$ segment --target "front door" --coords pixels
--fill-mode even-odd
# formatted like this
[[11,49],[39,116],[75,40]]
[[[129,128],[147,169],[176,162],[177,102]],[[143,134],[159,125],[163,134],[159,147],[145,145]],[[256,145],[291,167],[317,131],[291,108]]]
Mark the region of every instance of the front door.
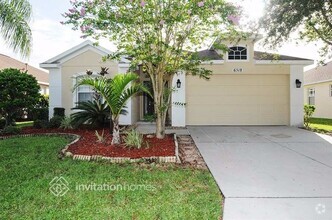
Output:
[[[148,116],[153,116],[155,112],[154,111],[154,102],[153,98],[148,95],[147,93],[143,93],[143,117]],[[150,81],[145,81],[143,82],[144,86],[145,86],[150,89],[151,95],[152,93],[152,85]]]

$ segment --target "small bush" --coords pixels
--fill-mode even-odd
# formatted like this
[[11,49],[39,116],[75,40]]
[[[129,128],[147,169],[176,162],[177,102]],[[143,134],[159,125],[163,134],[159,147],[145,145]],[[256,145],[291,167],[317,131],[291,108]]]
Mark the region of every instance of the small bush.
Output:
[[6,120],[4,118],[0,118],[0,129],[3,129],[4,128],[6,124]]
[[51,118],[49,122],[49,128],[59,128],[64,117],[60,116],[55,116]]
[[47,120],[36,120],[35,122],[34,120],[33,127],[39,129],[44,129],[49,127],[49,121]]
[[55,109],[54,107],[54,111],[53,116],[56,117],[54,116],[59,116],[63,118],[65,117],[65,109],[64,108],[60,108],[56,107]]
[[6,135],[13,134],[20,134],[21,132],[21,128],[14,126],[9,126],[5,127],[2,131],[2,134],[8,134]]
[[124,139],[125,146],[130,147],[134,147],[140,149],[142,147],[143,139],[143,135],[138,132],[137,130],[133,129],[129,130],[131,131],[125,132],[126,135]]
[[315,110],[315,106],[311,105],[305,105],[304,108],[304,127],[308,129],[310,125],[310,119],[312,116]]
[[97,142],[100,143],[106,143],[106,138],[104,134],[104,129],[100,135],[97,130],[95,130],[95,134],[97,138]]
[[48,120],[49,116],[49,112],[48,108],[36,108],[31,110],[32,120]]
[[150,122],[154,122],[156,119],[156,115],[152,114],[154,115],[145,115],[144,117],[144,121]]
[[71,117],[66,117],[64,118],[63,118],[61,122],[60,127],[61,128],[65,130],[69,129],[73,129],[72,122],[72,121]]

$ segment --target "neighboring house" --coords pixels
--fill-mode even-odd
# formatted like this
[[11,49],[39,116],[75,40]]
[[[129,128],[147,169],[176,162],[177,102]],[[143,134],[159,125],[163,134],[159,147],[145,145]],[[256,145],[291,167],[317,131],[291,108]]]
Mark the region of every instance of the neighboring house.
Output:
[[313,69],[309,70],[304,73],[304,103],[306,104],[315,105],[316,109],[313,116],[320,118],[332,118],[332,61],[325,64],[327,65],[317,67]]
[[[172,105],[169,116],[172,126],[201,125],[280,125],[303,126],[303,88],[296,88],[296,80],[303,81],[303,67],[312,64],[312,60],[298,58],[286,56],[279,56],[277,61],[274,55],[254,51],[254,44],[257,39],[252,38],[245,41],[241,41],[235,45],[229,43],[230,51],[224,55],[213,48],[199,52],[200,57],[211,59],[201,65],[213,71],[210,81],[187,75],[181,71],[174,77],[173,85],[176,90],[172,95],[172,103],[187,103],[184,105]],[[52,116],[54,107],[64,107],[68,116],[71,112],[76,102],[91,99],[93,92],[89,87],[81,87],[72,93],[72,89],[78,78],[86,74],[86,70],[91,69],[95,75],[103,67],[108,67],[111,76],[117,73],[124,73],[128,71],[129,60],[123,59],[119,62],[113,61],[102,62],[102,57],[111,52],[103,48],[95,45],[90,41],[85,41],[79,45],[55,57],[40,64],[40,67],[50,70],[50,116]],[[143,117],[153,113],[153,101],[144,95],[132,98],[127,105],[128,114],[121,117],[120,122],[124,124],[133,124],[145,118]],[[149,79],[140,71],[140,78],[142,83],[149,83]],[[176,85],[181,83],[180,88]]]
[[37,80],[40,87],[40,93],[44,95],[49,94],[49,74],[46,72],[42,70],[36,68],[27,64],[5,55],[1,54],[0,55],[0,69],[12,68],[19,69],[22,71],[27,71],[27,73],[34,76]]

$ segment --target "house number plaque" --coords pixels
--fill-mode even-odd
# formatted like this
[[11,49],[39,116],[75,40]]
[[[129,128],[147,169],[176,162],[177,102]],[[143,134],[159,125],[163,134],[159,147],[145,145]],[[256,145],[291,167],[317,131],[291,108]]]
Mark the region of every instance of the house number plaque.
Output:
[[243,68],[235,68],[234,67],[233,72],[238,73],[243,72]]

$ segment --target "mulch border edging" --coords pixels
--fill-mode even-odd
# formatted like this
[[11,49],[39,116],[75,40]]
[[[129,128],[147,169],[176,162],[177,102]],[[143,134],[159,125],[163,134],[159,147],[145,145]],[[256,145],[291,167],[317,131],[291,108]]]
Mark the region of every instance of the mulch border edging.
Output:
[[168,162],[169,163],[180,163],[180,160],[178,154],[178,144],[176,136],[176,134],[174,134],[175,149],[175,156],[163,156],[155,157],[157,156],[147,157],[138,158],[122,157],[107,157],[99,155],[87,156],[89,155],[81,155],[73,154],[69,151],[68,150],[69,146],[77,142],[81,137],[82,136],[70,133],[41,133],[37,134],[26,134],[18,135],[4,136],[0,136],[0,140],[3,140],[12,138],[23,137],[46,136],[66,136],[70,138],[75,138],[75,139],[65,146],[60,152],[66,157],[72,157],[73,160],[77,160],[94,161],[105,160],[114,163],[138,162],[142,161],[150,163],[155,162],[164,163]]

